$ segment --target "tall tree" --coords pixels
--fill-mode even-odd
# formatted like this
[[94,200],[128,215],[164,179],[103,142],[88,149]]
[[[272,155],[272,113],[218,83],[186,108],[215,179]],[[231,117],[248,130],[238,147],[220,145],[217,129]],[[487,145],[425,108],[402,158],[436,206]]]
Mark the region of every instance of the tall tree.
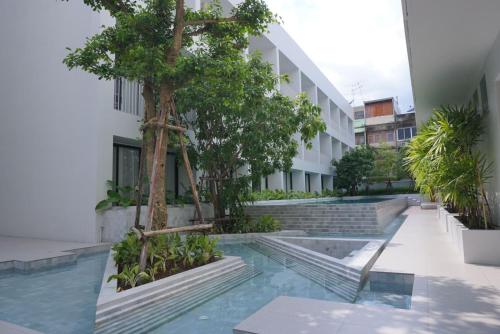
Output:
[[263,61],[258,53],[246,56],[233,52],[227,47],[226,42],[217,38],[212,38],[208,41],[213,57],[206,60],[209,62],[190,84],[178,92],[177,101],[186,121],[194,131],[193,146],[197,159],[199,169],[206,171],[209,197],[213,205],[216,218],[224,218],[229,208],[232,220],[241,216],[241,198],[251,188],[251,181],[260,183],[261,177],[271,174],[276,170],[288,171],[297,152],[298,143],[292,138],[295,133],[300,133],[302,139],[308,146],[319,131],[325,131],[325,125],[321,118],[321,109],[310,102],[306,96],[300,94],[295,100],[280,94],[278,86],[279,80],[288,80],[279,77],[274,73],[272,65]]
[[[169,135],[168,129],[180,130],[170,122],[177,117],[175,95],[178,89],[188,86],[193,77],[202,69],[200,65],[209,55],[205,46],[205,36],[217,36],[237,51],[246,48],[248,35],[257,35],[262,33],[275,18],[263,0],[245,0],[235,7],[229,16],[223,16],[223,11],[217,1],[199,10],[194,10],[185,6],[184,0],[82,0],[96,11],[107,10],[115,20],[115,26],[105,28],[99,33],[89,38],[83,47],[75,49],[66,57],[65,62],[69,68],[79,67],[102,78],[108,79],[122,77],[143,83],[143,95],[145,99],[145,122],[144,127],[148,174],[150,175],[150,191],[146,229],[160,229],[166,226],[167,214],[165,187],[165,169]],[[196,202],[198,197],[195,183],[191,182],[193,196]],[[187,171],[191,171],[186,155],[183,156]]]
[[348,152],[339,160],[333,161],[333,164],[336,168],[336,186],[341,189],[345,189],[350,195],[357,195],[358,187],[364,179],[366,179],[372,172],[374,165],[375,154],[372,148],[368,146],[358,146],[353,150]]
[[398,154],[396,149],[386,144],[383,144],[378,147],[374,149],[375,154],[374,167],[372,172],[372,176],[376,178],[383,178],[386,183],[386,188],[388,189],[392,188],[392,184],[391,179],[397,176],[397,172]]

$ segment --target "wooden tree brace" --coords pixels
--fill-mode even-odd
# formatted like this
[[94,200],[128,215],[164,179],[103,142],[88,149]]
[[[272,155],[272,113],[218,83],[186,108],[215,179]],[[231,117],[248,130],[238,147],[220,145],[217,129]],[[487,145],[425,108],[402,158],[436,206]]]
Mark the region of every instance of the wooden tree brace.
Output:
[[187,130],[186,128],[179,126],[168,124],[161,125],[158,121],[154,118],[148,121],[149,122],[144,123],[143,127],[146,128],[150,127],[155,128],[164,128],[173,130],[181,132],[186,132]]
[[141,230],[134,227],[131,229],[137,236],[141,240],[145,241],[147,238],[158,235],[165,234],[184,232],[204,230],[208,230],[213,228],[213,224],[199,224],[201,225],[184,226],[180,227],[170,228],[160,230],[148,231],[145,232]]

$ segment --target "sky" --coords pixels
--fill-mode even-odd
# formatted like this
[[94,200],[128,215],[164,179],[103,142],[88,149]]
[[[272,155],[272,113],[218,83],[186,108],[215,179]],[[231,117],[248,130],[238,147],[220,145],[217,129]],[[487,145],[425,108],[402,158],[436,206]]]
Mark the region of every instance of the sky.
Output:
[[266,0],[270,8],[281,17],[285,29],[295,40],[349,102],[354,100],[353,105],[361,105],[363,101],[389,97],[397,97],[401,111],[407,111],[413,103],[401,4],[401,0]]

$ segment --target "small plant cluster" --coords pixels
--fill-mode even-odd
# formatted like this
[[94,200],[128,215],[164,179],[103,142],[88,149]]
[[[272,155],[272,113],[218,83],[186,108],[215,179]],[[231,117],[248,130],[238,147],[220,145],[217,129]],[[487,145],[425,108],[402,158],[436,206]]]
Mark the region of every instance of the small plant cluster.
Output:
[[95,210],[98,211],[106,210],[107,209],[114,205],[117,205],[123,207],[127,207],[135,204],[136,202],[134,198],[134,188],[130,186],[119,187],[114,185],[113,181],[107,179],[106,183],[107,189],[107,198],[101,201],[96,205]]
[[109,277],[108,282],[116,279],[118,283],[118,291],[122,291],[128,289],[184,271],[216,261],[222,256],[222,252],[217,249],[217,239],[210,238],[205,235],[188,235],[183,239],[179,234],[161,235],[155,236],[148,239],[148,246],[146,270],[141,271],[139,265],[139,261],[141,250],[141,242],[134,233],[129,233],[124,240],[118,243],[113,246],[114,256],[114,260],[118,267],[118,274]]
[[341,194],[335,190],[324,190],[320,193],[315,192],[315,193],[300,191],[293,190],[289,191],[279,190],[263,190],[259,192],[254,192],[250,194],[246,200],[249,201],[274,200],[297,199],[307,199],[314,198],[331,197],[335,197]]
[[255,221],[248,216],[244,216],[241,218],[235,220],[229,224],[221,224],[217,230],[218,233],[266,233],[280,231],[281,229],[281,223],[270,215],[264,215]]

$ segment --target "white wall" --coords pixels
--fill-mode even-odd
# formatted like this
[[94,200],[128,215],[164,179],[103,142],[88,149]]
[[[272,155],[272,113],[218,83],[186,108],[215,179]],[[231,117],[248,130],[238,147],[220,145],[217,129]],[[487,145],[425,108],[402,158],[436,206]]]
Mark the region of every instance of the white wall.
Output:
[[51,239],[93,242],[99,240],[94,207],[98,200],[104,198],[105,180],[112,178],[112,134],[135,138],[138,134],[136,117],[113,110],[113,83],[100,81],[95,77],[77,70],[69,71],[62,62],[67,52],[66,47],[80,47],[87,37],[93,35],[101,24],[110,20],[93,12],[80,1],[63,2],[48,0],[27,1],[5,0],[0,2],[0,43],[4,46],[0,55],[1,76],[0,87],[0,156],[0,213],[0,234]]
[[487,86],[489,112],[485,124],[487,124],[485,139],[482,144],[483,150],[487,153],[488,157],[494,164],[494,174],[489,186],[489,195],[493,202],[492,208],[494,213],[494,223],[500,226],[500,135],[498,130],[500,126],[500,32],[486,60],[483,69],[471,84],[470,96],[472,96],[474,90],[479,89],[479,85],[482,75],[485,74]]

